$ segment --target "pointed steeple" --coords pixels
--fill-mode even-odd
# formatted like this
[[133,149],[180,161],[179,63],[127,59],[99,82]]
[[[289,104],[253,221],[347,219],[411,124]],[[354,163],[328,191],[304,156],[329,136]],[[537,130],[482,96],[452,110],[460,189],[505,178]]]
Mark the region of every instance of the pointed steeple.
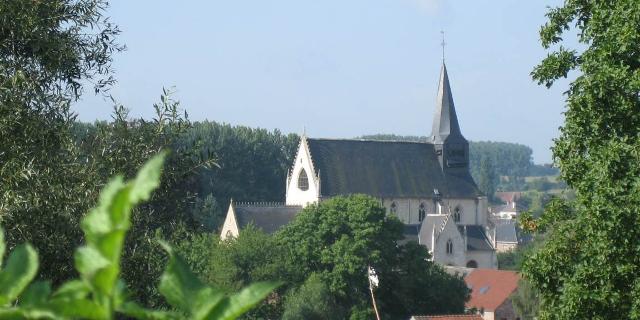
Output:
[[455,136],[463,138],[460,129],[455,109],[446,67],[443,60],[440,77],[436,105],[433,122],[432,131],[432,143],[444,143],[449,136]]

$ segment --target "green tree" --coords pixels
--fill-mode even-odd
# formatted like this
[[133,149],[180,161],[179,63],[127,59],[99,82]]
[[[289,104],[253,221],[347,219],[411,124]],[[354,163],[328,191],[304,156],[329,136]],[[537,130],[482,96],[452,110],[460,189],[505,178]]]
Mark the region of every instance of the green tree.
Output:
[[479,173],[477,176],[477,184],[479,188],[482,192],[486,194],[489,199],[493,199],[495,195],[496,188],[499,182],[499,178],[495,172],[495,168],[489,157],[486,156],[481,158]]
[[[578,71],[567,92],[567,105],[564,124],[553,148],[554,156],[561,172],[561,176],[576,193],[575,204],[571,210],[559,205],[548,205],[541,221],[529,223],[533,228],[549,228],[549,235],[545,245],[526,262],[523,269],[524,275],[541,294],[541,319],[640,319],[640,278],[636,275],[640,265],[640,247],[636,244],[640,236],[640,141],[640,46],[640,7],[636,0],[603,1],[599,0],[568,0],[561,6],[550,10],[547,15],[549,20],[540,31],[542,45],[546,48],[556,46],[557,50],[549,54],[533,71],[533,78],[550,87],[557,79],[565,77],[572,71]],[[583,47],[580,51],[556,45],[563,44],[564,31],[573,29]]]
[[285,298],[283,320],[319,320],[344,319],[345,312],[336,302],[326,285],[318,275],[312,274],[299,288],[295,288],[289,291]]
[[540,306],[539,294],[533,286],[525,280],[521,279],[518,284],[518,288],[511,296],[512,304],[517,315],[523,320],[533,320],[537,319],[538,314]]
[[86,85],[91,83],[95,92],[104,92],[112,82],[111,55],[124,48],[114,41],[120,31],[105,17],[106,0],[67,0],[33,1],[10,0],[0,2],[0,142],[0,218],[7,229],[7,241],[10,248],[28,240],[39,250],[43,266],[43,276],[57,283],[73,275],[71,247],[79,244],[81,237],[78,226],[80,218],[95,198],[91,191],[97,189],[100,182],[85,178],[92,175],[84,164],[77,161],[77,151],[69,134],[69,126],[74,117],[69,105],[79,98]]
[[379,275],[380,286],[376,291],[379,298],[381,312],[388,318],[403,318],[412,313],[443,313],[462,312],[469,292],[461,279],[448,275],[438,266],[431,262],[426,248],[413,242],[403,245],[397,243],[403,239],[401,222],[393,216],[388,216],[378,200],[364,195],[353,195],[336,197],[307,207],[288,225],[276,234],[277,243],[286,250],[286,264],[291,266],[288,281],[292,283],[303,283],[309,274],[316,274],[326,285],[338,304],[348,309],[351,316],[356,318],[369,316],[371,302],[368,289],[367,266],[373,267]]

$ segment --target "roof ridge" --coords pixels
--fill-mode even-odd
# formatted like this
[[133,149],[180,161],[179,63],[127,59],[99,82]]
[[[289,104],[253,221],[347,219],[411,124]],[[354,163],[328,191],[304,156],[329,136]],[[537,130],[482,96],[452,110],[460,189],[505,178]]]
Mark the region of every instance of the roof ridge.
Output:
[[252,201],[242,202],[234,201],[234,205],[237,207],[300,207],[296,205],[288,205],[287,206],[285,202],[275,201]]
[[431,142],[427,141],[414,141],[392,140],[382,140],[370,139],[348,138],[306,138],[309,140],[314,140],[335,141],[339,141],[360,142],[364,142],[387,143],[397,143],[418,144],[433,145]]

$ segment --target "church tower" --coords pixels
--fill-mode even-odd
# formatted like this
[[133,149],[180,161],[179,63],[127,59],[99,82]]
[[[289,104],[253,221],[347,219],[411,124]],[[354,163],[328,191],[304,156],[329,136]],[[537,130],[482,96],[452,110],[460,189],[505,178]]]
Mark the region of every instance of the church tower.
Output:
[[435,147],[441,167],[443,171],[452,173],[459,172],[468,172],[469,168],[469,143],[463,136],[460,130],[456,112],[449,82],[446,66],[443,61],[441,70],[436,105],[433,122],[431,140]]

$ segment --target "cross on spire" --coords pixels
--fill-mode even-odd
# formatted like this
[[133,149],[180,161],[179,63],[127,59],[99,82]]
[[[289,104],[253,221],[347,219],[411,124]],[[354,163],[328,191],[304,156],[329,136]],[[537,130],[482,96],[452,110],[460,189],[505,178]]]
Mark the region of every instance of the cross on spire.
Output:
[[445,56],[445,48],[446,44],[445,39],[445,32],[443,31],[441,31],[442,39],[441,43],[440,43],[442,47],[442,59],[444,62]]

